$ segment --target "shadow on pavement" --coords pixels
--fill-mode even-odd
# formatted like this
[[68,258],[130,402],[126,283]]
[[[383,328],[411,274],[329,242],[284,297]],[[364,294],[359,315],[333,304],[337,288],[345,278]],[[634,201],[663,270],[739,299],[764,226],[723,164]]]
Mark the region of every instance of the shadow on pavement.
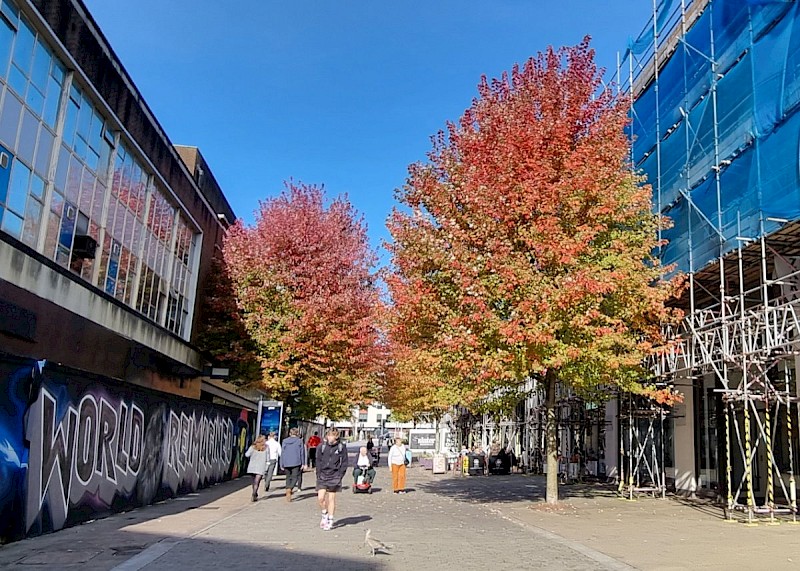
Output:
[[[546,490],[546,481],[544,476],[508,475],[510,476],[471,476],[459,477],[447,476],[419,485],[423,491],[461,501],[473,503],[513,503],[523,501],[543,501]],[[616,497],[616,491],[612,485],[583,483],[585,484],[559,485],[559,499],[566,500],[577,498],[585,498]]]
[[671,496],[670,499],[683,506],[691,508],[703,514],[719,519],[724,520],[725,518],[725,510],[723,506],[711,500],[692,499],[690,498],[679,496]]
[[[109,569],[169,535],[158,529],[149,534],[136,531],[137,526],[146,525],[152,522],[168,521],[181,514],[196,514],[190,517],[198,521],[214,521],[222,514],[249,506],[250,481],[246,477],[205,488],[198,493],[192,493],[128,511],[104,514],[95,520],[68,527],[58,531],[13,542],[0,546],[0,568],[34,565],[39,569],[53,569],[80,568],[84,571],[96,569]],[[241,501],[218,504],[214,503],[241,492]]]
[[323,553],[305,552],[302,546],[295,544],[274,545],[266,546],[254,542],[228,541],[200,536],[190,539],[167,537],[158,543],[152,545],[152,537],[146,534],[128,533],[120,545],[84,545],[69,549],[42,551],[29,549],[14,559],[8,558],[2,568],[30,567],[43,570],[77,569],[95,571],[111,571],[124,564],[124,569],[134,569],[168,571],[190,569],[195,571],[214,570],[222,568],[247,569],[280,569],[286,571],[304,571],[310,569],[337,569],[351,571],[383,571],[388,567],[382,562],[364,560],[368,552],[354,550],[352,557],[344,557]]
[[[110,526],[119,528],[161,517],[169,516],[190,510],[217,510],[217,507],[206,507],[206,506],[239,490],[250,488],[250,482],[248,478],[237,479],[214,485],[196,492],[169,498],[153,504],[142,506],[126,511],[101,513],[96,516],[94,520],[65,528],[79,527],[101,521]],[[61,530],[53,533],[58,534],[65,530]],[[50,532],[42,535],[49,536]],[[266,497],[262,493],[260,498]]]
[[371,516],[363,515],[361,516],[356,516],[344,518],[335,521],[334,528],[338,528],[343,527],[350,525],[356,525],[373,519]]
[[354,550],[352,556],[346,557],[319,552],[307,551],[301,546],[296,544],[274,545],[270,546],[198,537],[192,540],[181,542],[163,555],[141,569],[145,571],[153,569],[164,571],[191,569],[198,571],[224,568],[243,569],[278,569],[286,571],[303,571],[311,569],[327,570],[334,569],[353,571],[382,571],[388,568],[385,562],[366,560],[367,551]]

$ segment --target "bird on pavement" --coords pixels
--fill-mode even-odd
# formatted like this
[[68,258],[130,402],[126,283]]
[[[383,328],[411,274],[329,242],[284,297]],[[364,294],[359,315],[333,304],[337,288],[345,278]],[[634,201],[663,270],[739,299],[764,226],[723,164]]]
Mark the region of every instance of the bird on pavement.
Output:
[[367,529],[365,536],[364,545],[370,549],[373,557],[378,552],[380,552],[388,554],[387,551],[393,549],[393,546],[385,543],[376,538],[371,536],[371,529]]

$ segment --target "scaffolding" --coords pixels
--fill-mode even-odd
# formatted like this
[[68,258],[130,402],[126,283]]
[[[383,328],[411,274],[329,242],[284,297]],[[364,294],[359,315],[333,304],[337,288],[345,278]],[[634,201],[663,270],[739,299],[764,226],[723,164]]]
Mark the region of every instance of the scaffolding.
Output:
[[[585,400],[563,387],[558,387],[559,397],[556,402],[557,444],[558,445],[559,475],[562,483],[571,483],[582,482],[589,478],[605,478],[605,438],[608,422],[605,416],[605,407],[600,403]],[[543,410],[539,417],[544,421]],[[538,429],[543,432],[544,426]]]
[[[726,294],[721,302],[702,309],[693,308],[678,328],[666,332],[671,341],[658,356],[651,359],[650,368],[658,379],[697,379],[707,372],[713,373],[720,400],[724,422],[724,459],[726,518],[733,519],[737,513],[744,513],[747,522],[752,524],[757,516],[764,516],[774,523],[777,515],[786,515],[796,522],[797,512],[795,475],[796,432],[793,428],[799,401],[794,374],[794,359],[800,355],[800,302],[793,290],[800,277],[800,269],[773,278],[766,272],[769,266],[789,265],[789,261],[769,245],[770,238],[762,234],[759,240],[761,276],[758,284],[746,290],[744,241],[736,251],[735,263],[738,291]],[[766,471],[762,504],[758,504],[754,481],[759,471]],[[731,282],[725,268],[728,260],[722,258],[718,261],[727,284]],[[770,296],[776,285],[782,293]],[[693,296],[694,283],[688,294]]]
[[665,498],[667,489],[665,466],[665,437],[664,422],[669,413],[669,408],[647,398],[627,393],[619,396],[620,477],[618,484],[618,494],[630,500],[642,494],[649,494],[655,497]]
[[[603,402],[596,402],[579,397],[566,387],[558,384],[555,407],[557,454],[558,461],[559,481],[566,484],[586,481],[587,478],[604,479],[606,471],[605,464],[605,438],[610,423],[606,416],[606,410]],[[535,474],[546,474],[546,410],[544,388],[538,385],[536,390],[531,393],[522,405],[525,412],[525,416],[521,425],[523,432],[521,436],[524,448],[528,471]]]
[[[797,150],[800,122],[800,3],[763,0],[653,0],[653,15],[647,26],[618,61],[616,80],[620,96],[631,99],[632,163],[645,175],[653,188],[655,210],[671,219],[674,226],[661,230],[661,260],[688,275],[688,290],[679,303],[687,315],[679,326],[665,327],[666,346],[649,364],[656,381],[688,386],[690,391],[710,390],[717,443],[705,443],[707,468],[717,472],[727,519],[754,523],[758,520],[797,519],[795,472],[798,402],[795,361],[800,351],[800,264],[800,191]],[[638,445],[628,438],[627,494],[633,495]],[[656,471],[648,463],[643,470],[663,490],[663,462]]]
[[[521,398],[514,411],[504,415],[476,414],[465,408],[459,409],[455,416],[461,443],[469,448],[479,444],[484,450],[490,450],[495,443],[511,447],[526,472],[536,474],[546,473],[546,411],[544,389],[534,378],[528,382],[520,393]],[[557,454],[559,461],[559,478],[562,483],[582,482],[589,478],[602,478],[605,474],[605,437],[609,423],[603,403],[588,401],[575,395],[568,388],[558,385],[556,402]]]

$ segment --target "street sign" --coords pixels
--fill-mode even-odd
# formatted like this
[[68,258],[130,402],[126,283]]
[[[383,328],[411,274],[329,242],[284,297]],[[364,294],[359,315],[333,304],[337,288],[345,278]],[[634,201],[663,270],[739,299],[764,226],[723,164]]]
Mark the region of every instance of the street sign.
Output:
[[413,451],[417,452],[434,451],[436,440],[436,433],[434,430],[424,429],[411,429],[409,433],[409,448]]

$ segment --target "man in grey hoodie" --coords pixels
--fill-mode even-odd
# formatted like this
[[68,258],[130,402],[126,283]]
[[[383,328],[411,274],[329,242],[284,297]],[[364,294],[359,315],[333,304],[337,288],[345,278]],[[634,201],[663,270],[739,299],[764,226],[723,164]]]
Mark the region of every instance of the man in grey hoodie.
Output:
[[348,464],[348,453],[347,446],[339,440],[339,433],[337,429],[333,428],[327,431],[325,441],[317,448],[316,485],[318,500],[322,513],[322,518],[320,524],[321,529],[326,531],[332,529],[336,494],[341,488],[342,480],[347,470]]
[[292,490],[298,485],[300,476],[306,461],[305,452],[305,447],[302,440],[299,437],[299,431],[296,427],[290,429],[289,436],[283,441],[280,459],[280,467],[285,470],[286,478],[286,485],[285,489],[286,501],[290,502],[292,498]]

